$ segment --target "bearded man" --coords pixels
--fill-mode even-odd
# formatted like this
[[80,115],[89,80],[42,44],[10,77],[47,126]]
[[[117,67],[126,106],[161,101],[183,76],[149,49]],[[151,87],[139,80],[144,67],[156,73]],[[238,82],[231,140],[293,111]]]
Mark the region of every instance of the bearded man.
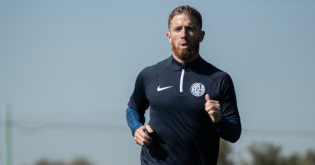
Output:
[[[191,164],[199,165],[208,164],[214,165],[217,164],[220,137],[231,142],[235,142],[239,139],[241,132],[241,127],[240,118],[237,106],[235,91],[231,77],[226,73],[220,70],[204,60],[199,54],[199,43],[203,40],[205,33],[202,29],[202,18],[200,14],[196,9],[189,6],[180,6],[172,11],[169,17],[168,22],[169,32],[167,32],[167,37],[172,46],[172,55],[168,58],[152,66],[147,67],[140,72],[136,80],[134,91],[130,99],[126,113],[127,122],[130,127],[136,143],[142,146],[141,155],[141,164],[145,165],[150,164],[176,164],[180,165]],[[144,114],[147,108],[150,107],[150,120],[148,124],[144,126],[145,119]]]

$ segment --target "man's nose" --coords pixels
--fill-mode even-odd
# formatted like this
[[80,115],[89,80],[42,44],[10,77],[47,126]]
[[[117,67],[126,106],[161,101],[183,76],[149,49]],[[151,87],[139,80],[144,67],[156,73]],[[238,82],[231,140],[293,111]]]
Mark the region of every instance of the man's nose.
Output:
[[186,35],[187,31],[184,27],[181,32],[181,38],[186,38],[187,34]]

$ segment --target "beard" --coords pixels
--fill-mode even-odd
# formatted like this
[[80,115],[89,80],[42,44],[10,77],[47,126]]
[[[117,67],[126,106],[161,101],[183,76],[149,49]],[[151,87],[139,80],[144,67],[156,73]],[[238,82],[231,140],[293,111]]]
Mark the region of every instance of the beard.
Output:
[[[182,60],[185,60],[189,59],[194,56],[195,53],[199,51],[199,44],[201,44],[197,41],[198,42],[193,43],[193,45],[192,45],[187,49],[181,49],[174,44],[173,42],[172,45],[172,50],[177,57]],[[179,45],[182,43],[177,44]],[[188,40],[187,43],[189,43]]]

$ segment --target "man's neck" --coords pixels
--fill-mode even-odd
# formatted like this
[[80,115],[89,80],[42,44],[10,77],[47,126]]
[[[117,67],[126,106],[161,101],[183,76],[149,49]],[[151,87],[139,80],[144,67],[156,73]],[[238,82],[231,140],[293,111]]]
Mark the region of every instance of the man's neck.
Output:
[[174,56],[174,51],[173,54],[172,53],[174,59],[179,62],[182,63],[188,63],[192,62],[197,59],[200,55],[199,56],[199,52],[198,52],[190,58],[188,59],[183,60],[179,58],[175,55]]

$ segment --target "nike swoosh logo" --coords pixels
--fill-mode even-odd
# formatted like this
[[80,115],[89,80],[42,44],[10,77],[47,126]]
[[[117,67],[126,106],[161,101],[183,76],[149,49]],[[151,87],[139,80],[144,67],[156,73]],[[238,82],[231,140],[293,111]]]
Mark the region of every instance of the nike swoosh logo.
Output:
[[158,86],[157,91],[161,91],[172,87],[174,86],[169,86],[161,88],[159,87],[161,86]]

